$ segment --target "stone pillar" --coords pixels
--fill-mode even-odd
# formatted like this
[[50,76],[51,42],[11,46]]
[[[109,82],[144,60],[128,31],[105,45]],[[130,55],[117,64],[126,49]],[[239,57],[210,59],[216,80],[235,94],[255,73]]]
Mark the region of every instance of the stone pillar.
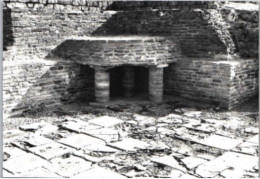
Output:
[[96,67],[95,70],[95,98],[96,102],[105,103],[105,102],[109,102],[110,92],[110,76],[109,72],[105,70],[105,68],[100,67]]
[[134,67],[126,67],[124,68],[123,79],[123,84],[122,84],[124,91],[124,93],[123,93],[125,97],[130,97],[134,95],[134,81],[135,83],[134,78],[135,78]]
[[151,66],[153,67],[149,67],[149,100],[153,102],[161,102],[163,99],[163,68],[159,68],[155,66]]

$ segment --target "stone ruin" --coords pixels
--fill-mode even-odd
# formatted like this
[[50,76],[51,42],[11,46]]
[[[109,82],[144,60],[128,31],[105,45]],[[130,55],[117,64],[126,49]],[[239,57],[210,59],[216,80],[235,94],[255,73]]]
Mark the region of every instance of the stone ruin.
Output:
[[140,93],[146,93],[150,102],[161,102],[164,95],[177,95],[187,98],[217,105],[223,108],[230,109],[258,94],[258,5],[254,2],[246,2],[239,6],[234,2],[135,2],[89,1],[77,0],[4,0],[4,67],[3,71],[4,113],[10,115],[16,115],[31,109],[48,108],[79,101],[105,103],[109,102],[111,96],[121,95],[128,98]]

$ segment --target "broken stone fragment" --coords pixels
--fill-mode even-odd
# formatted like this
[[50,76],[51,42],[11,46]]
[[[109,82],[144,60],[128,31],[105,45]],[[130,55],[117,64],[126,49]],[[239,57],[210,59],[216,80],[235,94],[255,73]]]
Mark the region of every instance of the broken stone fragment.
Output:
[[118,141],[120,140],[125,136],[127,135],[121,131],[109,128],[100,128],[102,129],[91,130],[93,131],[83,132],[89,135],[103,140],[107,142]]
[[20,130],[27,131],[35,131],[49,124],[47,123],[42,121],[42,122],[30,124],[22,126],[19,127]]
[[236,147],[238,145],[243,141],[240,139],[234,139],[217,135],[212,135],[208,137],[207,138],[202,140],[198,140],[196,141],[197,143],[212,147],[225,150],[229,150]]
[[183,117],[179,115],[175,114],[170,114],[164,117],[162,117],[157,120],[157,122],[163,123],[174,124],[181,124],[183,123],[183,119],[182,119]]
[[109,146],[125,151],[135,151],[139,149],[147,149],[149,146],[149,144],[143,141],[135,139],[130,138],[126,138],[121,141],[113,143],[108,143],[108,147]]
[[88,121],[90,123],[98,125],[104,127],[112,127],[119,124],[123,123],[124,121],[120,119],[114,117],[106,116],[101,116],[103,117],[99,117]]
[[255,156],[259,155],[258,154],[258,144],[249,142],[245,142],[241,144],[240,145],[233,149],[231,150],[233,151],[247,154]]
[[207,161],[208,160],[200,159],[202,158],[192,157],[186,157],[180,160],[185,164],[185,165],[187,168],[191,170],[192,169],[203,163]]
[[171,168],[177,169],[181,171],[186,172],[186,169],[180,165],[180,163],[172,156],[165,156],[161,157],[154,157],[150,159],[153,162],[168,166],[173,167]]
[[201,114],[203,112],[199,111],[187,111],[186,113],[185,111],[183,115],[190,117],[198,118]]

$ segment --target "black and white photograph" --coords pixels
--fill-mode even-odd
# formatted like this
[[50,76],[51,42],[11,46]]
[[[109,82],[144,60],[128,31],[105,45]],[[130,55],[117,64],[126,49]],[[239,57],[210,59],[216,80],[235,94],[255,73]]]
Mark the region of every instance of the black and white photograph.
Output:
[[2,178],[13,178],[95,178],[229,178],[259,178],[259,43],[259,1],[152,1],[58,0],[2,0],[2,7],[2,117]]

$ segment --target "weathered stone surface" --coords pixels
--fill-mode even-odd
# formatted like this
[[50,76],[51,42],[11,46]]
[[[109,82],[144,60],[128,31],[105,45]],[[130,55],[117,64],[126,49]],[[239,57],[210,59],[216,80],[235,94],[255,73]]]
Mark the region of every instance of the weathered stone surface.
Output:
[[87,151],[101,152],[110,153],[114,153],[120,151],[118,150],[117,149],[106,146],[101,143],[97,143],[99,144],[95,144],[82,147],[82,150]]
[[240,145],[233,149],[231,150],[233,151],[247,154],[257,156],[258,152],[258,150],[259,144],[249,142],[245,142],[241,144]]
[[[199,166],[198,167],[195,172],[201,176],[204,177],[213,177],[217,175],[223,171],[231,167],[235,170],[234,171],[233,174],[237,173],[235,171],[239,170],[244,172],[248,170],[252,170],[254,166],[256,166],[259,158],[255,157],[232,152],[228,152],[226,153],[225,153],[221,156],[211,161],[205,163]],[[240,177],[238,178],[242,177],[241,175],[242,173],[241,172]]]
[[36,131],[36,130],[41,128],[49,124],[45,122],[38,122],[40,123],[35,123],[22,126],[21,126],[18,128],[24,131]]
[[3,177],[10,177],[10,178],[15,176],[11,173],[5,170],[1,170],[3,171]]
[[102,129],[98,129],[90,131],[84,132],[85,133],[92,136],[106,141],[106,142],[119,141],[123,136],[123,135],[122,131],[114,130],[116,129],[106,128],[100,128]]
[[158,122],[166,123],[170,124],[174,123],[172,124],[182,124],[183,122],[183,116],[182,116],[175,114],[170,114],[164,117],[159,118],[157,121]]
[[88,121],[90,123],[105,127],[112,127],[118,124],[120,124],[124,122],[124,121],[121,120],[117,118],[108,116],[101,116],[103,117],[99,117]]
[[4,143],[9,142],[16,139],[21,137],[27,135],[26,133],[20,130],[7,130],[9,131],[4,131],[3,134],[3,141]]
[[91,165],[92,163],[78,157],[70,156],[67,158],[56,158],[51,160],[51,168],[53,172],[57,173],[61,176],[66,177],[70,177],[84,171],[91,169],[92,167]]
[[36,168],[44,166],[48,166],[49,163],[45,160],[32,154],[27,154],[22,156],[13,158],[5,162],[3,162],[3,168],[15,174],[14,175],[17,173],[18,174],[28,171],[31,171],[35,169]]
[[51,172],[51,171],[41,167],[39,168],[37,168],[31,171],[28,171],[21,174],[16,174],[15,177],[60,177],[60,176],[53,172]]
[[31,148],[29,150],[37,155],[38,155],[48,160],[52,159],[53,158],[58,157],[71,152],[73,151],[73,149],[64,145],[56,143],[51,143],[43,145],[37,147]]
[[205,162],[207,161],[205,160],[200,158],[192,157],[186,157],[180,160],[185,164],[185,165],[187,168],[192,169]]
[[38,135],[30,135],[25,137],[24,137],[21,139],[19,140],[34,146],[38,146],[46,144],[53,143],[54,141],[42,136]]
[[74,148],[79,149],[85,146],[96,144],[101,144],[105,145],[105,142],[99,139],[85,135],[86,134],[76,134],[76,135],[66,138],[59,140],[58,142],[69,146]]
[[28,153],[16,147],[4,147],[3,150],[3,152],[7,154],[9,157],[7,158],[13,158],[25,155],[26,154]]
[[162,157],[155,157],[151,159],[149,159],[153,162],[168,166],[173,167],[171,168],[177,169],[184,172],[186,171],[186,169],[180,165],[178,161],[172,156],[164,156]]
[[46,134],[57,132],[59,128],[56,126],[51,124],[47,124],[45,125],[41,128],[36,131],[35,134],[43,135]]
[[252,137],[247,140],[247,142],[258,144],[259,142],[259,135],[256,135]]
[[185,111],[183,115],[190,117],[195,117],[196,118],[200,116],[202,112],[200,111],[187,111],[186,113]]
[[117,178],[115,179],[120,178],[127,178],[123,176],[119,174],[118,174],[115,172],[102,168],[98,166],[96,166],[91,169],[74,176],[72,177],[81,178],[90,178],[88,179],[97,178]]
[[240,139],[232,139],[230,138],[217,135],[212,135],[207,138],[203,140],[199,141],[197,141],[198,143],[208,146],[217,148],[226,150],[230,150],[230,149],[234,148],[242,142],[242,140]]
[[108,147],[109,146],[122,150],[127,151],[136,151],[138,149],[143,149],[148,148],[149,144],[143,141],[130,138],[126,138],[121,141],[112,143],[108,143]]
[[212,132],[216,131],[216,129],[213,125],[203,124],[193,125],[189,123],[190,124],[185,124],[181,126],[188,128],[189,129],[200,131],[209,133]]
[[100,126],[85,122],[79,120],[75,121],[77,120],[70,120],[68,121],[67,121],[61,124],[61,127],[65,129],[66,129],[80,133],[82,132],[82,133],[101,128]]

